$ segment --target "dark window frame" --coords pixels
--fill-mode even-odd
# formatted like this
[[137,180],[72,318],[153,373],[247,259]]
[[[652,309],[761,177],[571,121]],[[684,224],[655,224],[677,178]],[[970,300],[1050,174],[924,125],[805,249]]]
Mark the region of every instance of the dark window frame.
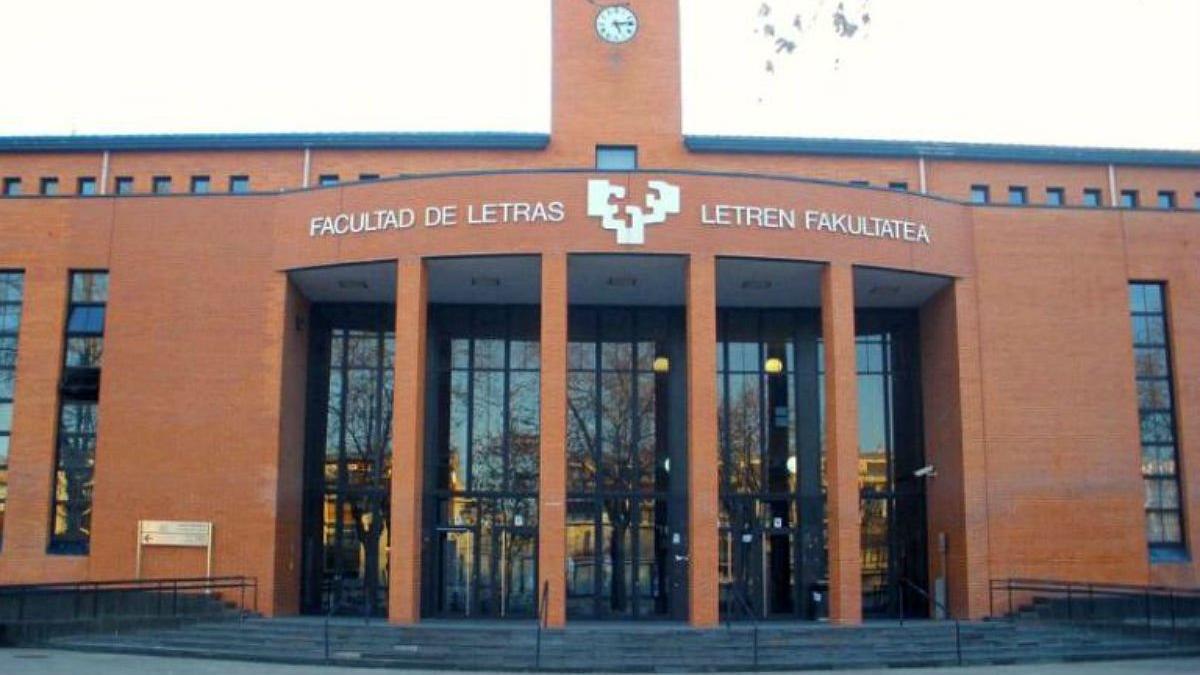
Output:
[[117,195],[126,195],[134,193],[136,184],[134,176],[114,176],[113,193]]
[[340,181],[340,176],[337,174],[321,174],[318,178],[318,186],[322,187],[326,187],[338,185]]
[[20,196],[22,183],[20,177],[4,177],[0,189],[3,196],[10,197]]
[[1100,188],[1084,188],[1082,192],[1082,205],[1091,208],[1099,208],[1103,206],[1103,190]]
[[157,175],[152,177],[151,188],[152,194],[161,195],[171,194],[172,188],[172,178],[168,175]]
[[251,191],[250,184],[250,176],[243,174],[239,174],[229,176],[228,183],[228,193],[241,194],[248,193]]
[[1046,187],[1046,204],[1050,206],[1066,206],[1066,192],[1064,188],[1060,187]]
[[210,175],[192,175],[189,180],[189,194],[207,194],[211,192],[212,183]]
[[[67,321],[64,327],[64,343],[53,470],[49,533],[46,553],[58,555],[88,555],[90,551],[92,509],[94,505],[94,479],[99,406],[99,387],[104,331],[102,314],[99,327],[71,330],[71,319],[79,309],[89,314],[98,308],[106,314],[109,297],[109,271],[101,269],[72,269],[68,274]],[[67,346],[74,339],[97,340],[100,347],[96,362],[85,365],[70,365],[71,353]],[[102,276],[104,280],[103,295],[99,298],[86,297],[78,298],[75,293],[76,279],[85,276]],[[68,418],[80,422],[79,413],[89,409],[91,429],[66,428]],[[63,513],[63,523],[60,531],[60,508]],[[69,461],[78,461],[82,455],[83,461],[77,465]],[[70,418],[67,410],[74,411]]]
[[1138,189],[1124,189],[1119,192],[1119,199],[1118,204],[1120,208],[1129,209],[1138,209],[1140,200]]
[[[1161,485],[1169,483],[1173,485],[1176,503],[1172,506],[1144,504],[1147,547],[1151,563],[1183,561],[1189,559],[1189,547],[1185,496],[1182,490],[1180,440],[1177,414],[1178,388],[1174,372],[1169,305],[1169,285],[1161,280],[1132,280],[1128,283],[1129,295],[1129,310],[1133,332],[1132,343],[1135,360],[1134,381],[1138,391],[1139,444],[1141,448],[1141,473],[1148,500],[1152,483],[1161,498]],[[1140,391],[1143,383],[1165,383],[1166,399],[1165,404],[1145,406]],[[1170,439],[1154,438],[1147,439],[1145,420],[1150,416],[1168,418]],[[1161,352],[1163,369],[1161,373],[1139,373],[1138,354]],[[1161,329],[1161,333],[1147,329],[1146,336],[1154,339],[1139,339],[1139,319],[1155,321]],[[1178,540],[1166,539],[1165,519],[1174,514],[1178,524]],[[1157,471],[1147,469],[1147,450],[1160,459],[1164,448],[1170,448],[1171,456],[1164,461],[1154,460],[1159,466]],[[1146,287],[1157,289],[1158,309],[1147,307],[1144,303]],[[1156,541],[1151,538],[1149,524],[1152,517],[1159,518],[1159,532],[1165,538]],[[1135,302],[1135,293],[1142,293],[1143,305],[1140,309]],[[1165,464],[1171,470],[1162,470]]]
[[1019,185],[1010,185],[1008,188],[1008,205],[1029,205],[1028,192],[1028,187]]
[[969,203],[974,204],[991,204],[990,185],[981,184],[970,185],[969,194]]
[[76,194],[80,196],[91,196],[96,195],[98,186],[96,178],[92,176],[79,176],[76,181]]
[[60,192],[60,182],[58,176],[44,176],[39,179],[39,195],[44,196],[57,196]]
[[1177,208],[1177,203],[1176,192],[1173,190],[1159,190],[1157,193],[1157,205],[1159,209],[1170,210]]

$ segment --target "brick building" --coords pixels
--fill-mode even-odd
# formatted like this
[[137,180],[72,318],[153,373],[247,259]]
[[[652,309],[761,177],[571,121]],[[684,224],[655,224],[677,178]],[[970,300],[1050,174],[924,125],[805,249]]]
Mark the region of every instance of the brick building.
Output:
[[0,513],[0,583],[204,575],[204,549],[138,545],[139,521],[211,523],[213,573],[257,576],[267,613],[369,612],[407,623],[427,617],[531,617],[544,587],[551,620],[669,618],[712,626],[735,594],[763,617],[857,622],[866,616],[928,613],[912,596],[899,608],[902,579],[929,589],[962,617],[988,613],[988,580],[1010,577],[1197,585],[1200,572],[1190,553],[1200,535],[1200,153],[681,135],[678,9],[674,2],[631,1],[636,22],[590,3],[555,1],[552,134],[361,134],[0,139]]

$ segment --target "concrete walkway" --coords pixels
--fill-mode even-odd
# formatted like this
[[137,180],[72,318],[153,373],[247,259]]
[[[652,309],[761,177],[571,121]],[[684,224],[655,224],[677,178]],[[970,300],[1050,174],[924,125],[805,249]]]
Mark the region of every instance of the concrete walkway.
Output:
[[[0,649],[0,672],[4,675],[125,675],[129,673],[153,673],[157,675],[369,675],[377,670],[357,668],[328,668],[316,666],[293,666],[226,661],[101,654],[36,649]],[[1015,666],[993,666],[953,668],[836,671],[848,675],[1135,675],[1167,673],[1200,674],[1200,658],[1060,664],[1031,664]],[[395,673],[428,671],[386,671]]]

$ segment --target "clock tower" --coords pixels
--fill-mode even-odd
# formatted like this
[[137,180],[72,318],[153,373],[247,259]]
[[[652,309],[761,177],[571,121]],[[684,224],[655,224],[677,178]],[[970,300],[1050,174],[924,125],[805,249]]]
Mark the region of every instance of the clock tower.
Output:
[[561,166],[593,166],[597,145],[637,146],[640,168],[681,166],[682,155],[679,0],[552,0],[552,122],[549,152]]

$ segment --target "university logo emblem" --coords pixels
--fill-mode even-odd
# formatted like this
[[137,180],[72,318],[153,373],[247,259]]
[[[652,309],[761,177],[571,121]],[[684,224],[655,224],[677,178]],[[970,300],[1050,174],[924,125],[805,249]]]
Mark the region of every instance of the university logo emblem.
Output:
[[648,184],[648,193],[645,199],[645,210],[639,205],[623,205],[625,218],[620,217],[622,206],[612,199],[625,199],[626,188],[603,179],[593,179],[588,181],[587,211],[589,216],[601,218],[602,228],[616,231],[617,244],[639,245],[645,243],[645,226],[664,223],[668,215],[678,214],[680,210],[680,188],[663,181],[651,180]]

